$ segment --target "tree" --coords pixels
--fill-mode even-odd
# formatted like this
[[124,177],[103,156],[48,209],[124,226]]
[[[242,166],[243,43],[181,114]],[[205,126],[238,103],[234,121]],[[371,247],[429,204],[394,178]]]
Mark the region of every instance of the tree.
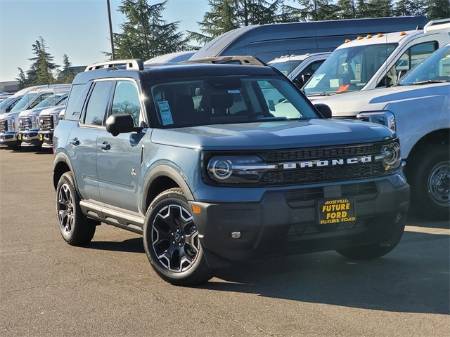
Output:
[[32,46],[33,53],[35,56],[29,59],[32,63],[31,67],[27,72],[27,77],[28,83],[33,84],[48,84],[54,82],[53,72],[58,66],[53,62],[54,58],[51,54],[47,52],[47,47],[43,38],[39,37]]
[[59,72],[58,77],[58,81],[62,83],[71,83],[75,77],[75,73],[71,67],[71,62],[70,64],[69,58],[67,54],[63,54],[63,69]]
[[299,6],[298,11],[301,20],[310,20],[314,21],[319,20],[324,20],[337,19],[339,7],[332,1],[328,0],[298,0]]
[[431,19],[439,19],[446,18],[450,17],[450,4],[449,0],[427,0],[426,2],[427,8],[426,13],[428,18]]
[[370,0],[366,1],[362,0],[357,0],[357,17],[388,17],[392,16],[392,0]]
[[279,11],[282,7],[284,1],[280,0],[272,1],[272,2],[265,0],[235,0],[234,2],[237,13],[237,17],[239,24],[244,26],[260,24],[268,24],[277,22],[277,19]]
[[19,72],[18,77],[16,78],[19,83],[19,88],[21,89],[27,86],[28,84],[28,80],[25,73],[21,67],[18,68]]
[[237,2],[233,0],[209,0],[209,9],[205,14],[202,21],[197,23],[199,24],[201,33],[197,32],[189,32],[189,38],[200,43],[205,43],[222,34],[239,27],[239,24],[237,18]]
[[337,4],[338,10],[338,14],[339,19],[346,19],[355,18],[356,16],[356,9],[355,5],[354,0],[338,0]]
[[395,16],[416,16],[425,15],[426,11],[426,1],[424,0],[398,0],[395,5],[394,12]]
[[158,55],[179,51],[184,49],[187,44],[182,33],[178,31],[178,22],[167,23],[163,18],[162,13],[165,9],[166,1],[161,2],[151,5],[148,0],[123,0],[119,10],[126,16],[126,21],[121,25],[122,33],[117,33],[113,36],[115,47],[115,54],[117,58],[135,58],[148,59]]

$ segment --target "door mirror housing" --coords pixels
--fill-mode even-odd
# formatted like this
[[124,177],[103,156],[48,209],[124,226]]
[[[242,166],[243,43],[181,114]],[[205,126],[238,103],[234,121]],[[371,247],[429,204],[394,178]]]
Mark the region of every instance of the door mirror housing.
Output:
[[323,117],[328,119],[332,118],[332,112],[329,106],[325,104],[316,104],[315,107],[322,116]]
[[131,115],[127,114],[116,114],[108,117],[106,121],[106,130],[110,133],[115,137],[122,133],[137,132],[141,130],[142,128],[134,126],[134,121]]

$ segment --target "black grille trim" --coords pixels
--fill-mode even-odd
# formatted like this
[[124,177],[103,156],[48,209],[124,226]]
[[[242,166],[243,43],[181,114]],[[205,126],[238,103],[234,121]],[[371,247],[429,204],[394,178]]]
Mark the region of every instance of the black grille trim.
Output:
[[0,133],[3,133],[8,131],[7,120],[2,120],[4,121],[0,121]]
[[53,117],[51,116],[43,116],[39,118],[39,122],[40,130],[43,131],[50,131],[54,129],[53,121]]

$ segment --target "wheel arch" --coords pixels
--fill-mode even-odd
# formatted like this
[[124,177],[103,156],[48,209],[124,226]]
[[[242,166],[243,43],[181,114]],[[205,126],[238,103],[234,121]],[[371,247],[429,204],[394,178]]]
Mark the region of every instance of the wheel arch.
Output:
[[68,158],[65,154],[61,153],[58,153],[55,158],[53,166],[53,185],[56,191],[56,189],[57,185],[60,178],[64,173],[71,171],[73,172],[72,166]]
[[180,171],[168,164],[161,164],[150,170],[150,171],[144,181],[143,194],[141,202],[141,210],[144,214],[151,203],[157,195],[166,190],[171,188],[178,187],[182,190],[185,197],[189,200],[193,200],[194,198],[192,193],[185,179],[182,175]]
[[417,141],[411,149],[408,155],[407,160],[406,175],[410,174],[412,169],[410,163],[414,162],[415,159],[421,151],[425,149],[426,146],[433,145],[440,145],[438,144],[447,145],[450,143],[450,129],[448,128],[434,130],[423,136]]

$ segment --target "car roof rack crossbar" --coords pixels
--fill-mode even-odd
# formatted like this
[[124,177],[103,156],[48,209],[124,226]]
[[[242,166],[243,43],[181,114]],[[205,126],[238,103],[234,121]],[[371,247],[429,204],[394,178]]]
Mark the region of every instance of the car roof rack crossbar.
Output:
[[200,63],[221,64],[232,64],[249,65],[262,66],[266,66],[266,63],[253,56],[218,56],[214,57],[210,57],[188,60],[181,63]]
[[90,65],[85,68],[85,72],[88,71],[96,70],[101,69],[115,69],[138,70],[143,70],[144,66],[142,60],[138,59],[128,59],[124,60],[117,60],[105,62],[97,63]]

